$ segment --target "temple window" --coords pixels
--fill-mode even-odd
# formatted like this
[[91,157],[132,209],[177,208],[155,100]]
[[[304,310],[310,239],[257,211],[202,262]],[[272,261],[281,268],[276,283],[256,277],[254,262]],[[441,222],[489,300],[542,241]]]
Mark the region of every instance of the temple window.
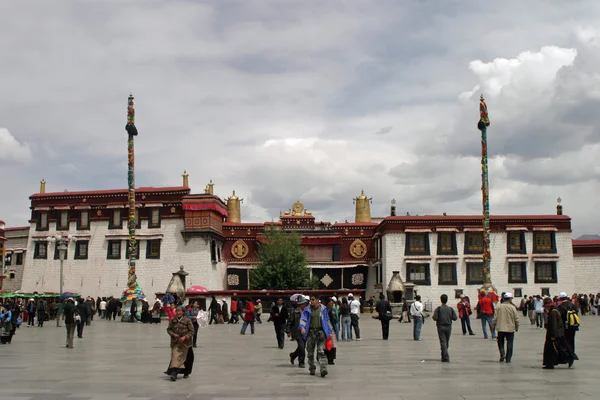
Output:
[[466,263],[467,271],[466,283],[470,285],[473,284],[483,284],[484,280],[483,263],[479,262],[475,262],[471,263]]
[[89,241],[83,241],[81,240],[76,242],[74,259],[83,260],[88,259],[88,249]]
[[414,233],[406,233],[406,240],[405,255],[429,255],[429,238],[427,233]]
[[481,254],[483,251],[483,232],[465,232],[465,249],[464,254]]
[[39,213],[37,223],[36,230],[39,231],[43,231],[48,230],[48,213],[44,211],[43,211]]
[[121,241],[119,240],[110,240],[108,242],[107,259],[121,259]]
[[406,267],[406,281],[409,282],[421,285],[431,285],[430,278],[429,264],[417,264],[409,263]]
[[89,211],[85,210],[80,211],[80,216],[79,216],[77,229],[80,230],[89,230],[90,228],[90,222]]
[[513,231],[507,233],[507,252],[513,254],[526,254],[525,237],[525,233],[522,231]]
[[508,283],[527,283],[527,279],[526,262],[510,262],[509,265],[509,270]]
[[34,255],[34,259],[47,259],[47,242],[45,241],[36,241],[35,244]]
[[160,259],[161,239],[156,239],[158,240],[151,240],[147,241],[147,247],[146,258],[149,259]]
[[439,263],[439,268],[438,285],[457,285],[457,276],[456,263]]
[[535,283],[558,283],[557,274],[557,267],[556,262],[535,262]]
[[56,229],[59,230],[68,230],[69,228],[69,215],[68,211],[59,211],[57,221],[57,225]]
[[557,253],[556,247],[555,236],[555,232],[534,232],[534,253]]
[[456,240],[456,234],[453,232],[438,232],[438,255],[457,255]]
[[109,229],[121,229],[123,228],[121,214],[121,210],[119,209],[113,209],[109,223]]
[[152,210],[151,208],[150,218],[148,227],[151,228],[160,228],[161,224],[160,215],[160,209],[158,208],[153,208]]

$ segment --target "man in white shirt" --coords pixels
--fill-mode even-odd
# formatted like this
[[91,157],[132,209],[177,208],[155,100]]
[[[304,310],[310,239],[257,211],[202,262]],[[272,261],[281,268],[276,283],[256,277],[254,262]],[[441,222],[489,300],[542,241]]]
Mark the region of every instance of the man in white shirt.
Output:
[[354,330],[357,341],[361,341],[360,333],[359,320],[360,308],[360,304],[359,300],[355,299],[351,292],[348,296],[349,304],[350,308],[351,326]]
[[101,319],[105,319],[106,302],[104,298],[102,298],[102,300],[100,303],[99,307],[99,311]]
[[416,341],[420,341],[420,336],[421,330],[423,323],[423,306],[421,302],[420,303],[421,298],[418,294],[410,308],[410,312],[413,319],[413,339]]

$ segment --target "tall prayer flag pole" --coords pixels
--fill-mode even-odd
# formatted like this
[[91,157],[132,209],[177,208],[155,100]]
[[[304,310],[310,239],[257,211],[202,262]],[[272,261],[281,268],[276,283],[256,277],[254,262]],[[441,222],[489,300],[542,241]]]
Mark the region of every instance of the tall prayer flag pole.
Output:
[[482,174],[482,194],[483,216],[483,265],[484,285],[480,290],[489,293],[497,293],[492,283],[490,269],[491,260],[490,247],[490,224],[489,201],[488,157],[487,148],[487,128],[490,124],[486,102],[481,94],[479,103],[480,113],[480,119],[478,123],[478,128],[481,132],[481,138],[482,154],[481,158]]
[[127,123],[125,128],[128,134],[128,194],[129,212],[128,219],[129,237],[128,248],[129,252],[128,263],[129,268],[128,273],[128,280],[127,284],[129,288],[134,288],[137,286],[136,267],[135,262],[137,250],[137,245],[135,236],[136,230],[135,205],[135,177],[134,170],[135,166],[134,147],[134,138],[138,133],[135,124],[135,118],[134,97],[131,93],[128,98],[127,119]]

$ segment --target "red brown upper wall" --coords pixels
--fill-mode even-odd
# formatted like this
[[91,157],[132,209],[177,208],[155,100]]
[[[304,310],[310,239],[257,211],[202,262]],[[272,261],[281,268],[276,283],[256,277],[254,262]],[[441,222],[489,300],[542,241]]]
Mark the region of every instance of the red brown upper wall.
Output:
[[[416,228],[427,229],[434,231],[438,228],[446,227],[455,228],[462,232],[465,228],[482,227],[482,216],[462,216],[426,215],[424,216],[401,216],[387,217],[381,222],[377,228],[377,232],[382,234],[390,232],[404,232],[407,228],[412,229]],[[497,215],[495,216],[490,216],[490,228],[492,232],[501,232],[511,228],[526,228],[531,231],[536,228],[549,227],[554,227],[560,232],[571,232],[571,217],[564,215]]]
[[573,240],[573,252],[574,256],[600,256],[600,240]]

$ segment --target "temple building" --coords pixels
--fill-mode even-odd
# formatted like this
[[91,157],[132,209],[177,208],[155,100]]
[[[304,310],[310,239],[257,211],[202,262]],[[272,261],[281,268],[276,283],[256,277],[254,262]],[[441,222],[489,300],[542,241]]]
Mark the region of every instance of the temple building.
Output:
[[[464,293],[473,296],[483,282],[482,255],[482,216],[444,215],[396,216],[394,200],[388,216],[373,218],[370,209],[371,199],[362,193],[354,199],[355,222],[334,223],[318,221],[299,199],[275,222],[244,222],[241,210],[242,199],[235,193],[223,200],[214,193],[214,185],[211,181],[201,194],[191,194],[187,172],[180,187],[144,187],[136,189],[137,281],[147,295],[165,290],[174,272],[183,266],[188,273],[187,285],[201,285],[212,291],[239,291],[250,289],[250,270],[258,263],[257,250],[264,238],[265,229],[280,229],[301,233],[311,274],[318,278],[321,290],[349,289],[365,298],[385,290],[394,271],[424,299],[436,300],[443,292],[453,297]],[[25,292],[57,292],[59,287],[59,254],[56,243],[50,240],[58,235],[69,239],[64,261],[64,290],[91,296],[120,295],[127,282],[127,217],[128,213],[127,190],[114,190],[67,192],[47,192],[43,181],[39,192],[31,196],[31,220],[28,228],[14,230],[28,239],[13,246],[11,264],[20,253],[22,264],[22,282],[14,281]],[[516,295],[567,292],[597,292],[599,287],[600,242],[571,240],[571,218],[563,214],[560,204],[555,215],[491,216],[491,270],[493,283],[500,291],[511,290]],[[15,263],[15,278],[19,272]]]

